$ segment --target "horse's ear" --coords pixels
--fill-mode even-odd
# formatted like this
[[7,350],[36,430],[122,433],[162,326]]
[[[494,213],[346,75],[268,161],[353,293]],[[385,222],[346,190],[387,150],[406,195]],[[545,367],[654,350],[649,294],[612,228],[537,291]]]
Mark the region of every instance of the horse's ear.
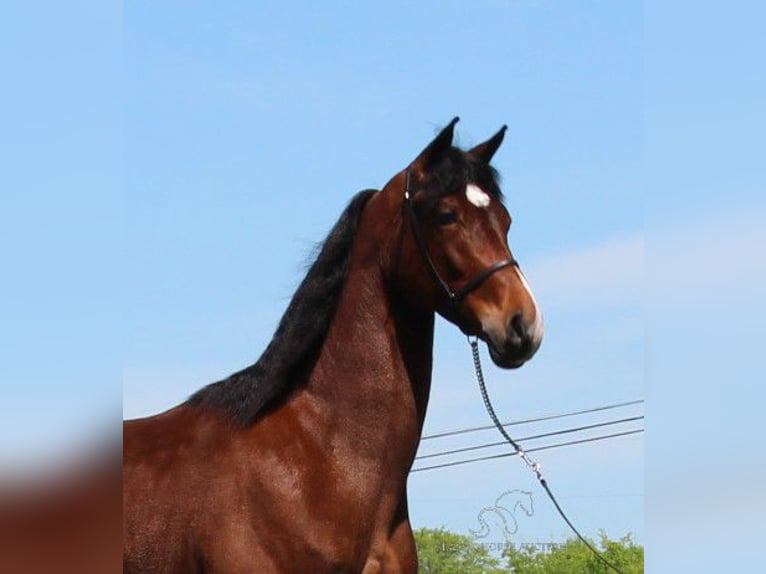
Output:
[[507,126],[503,125],[498,132],[486,141],[472,148],[469,152],[471,154],[478,158],[485,163],[489,164],[492,158],[503,141]]
[[451,147],[454,134],[454,126],[459,121],[459,117],[455,117],[446,127],[441,130],[438,134],[418,156],[411,165],[412,169],[419,175],[424,174],[442,155],[445,151]]

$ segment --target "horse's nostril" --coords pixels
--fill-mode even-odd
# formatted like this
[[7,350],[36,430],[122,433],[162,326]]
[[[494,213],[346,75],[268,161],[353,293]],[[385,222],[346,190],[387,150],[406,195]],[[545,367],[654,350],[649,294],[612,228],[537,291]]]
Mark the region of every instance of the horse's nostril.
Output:
[[523,317],[521,312],[517,312],[513,317],[511,321],[511,333],[517,335],[519,339],[524,340],[526,336],[526,328],[524,322]]

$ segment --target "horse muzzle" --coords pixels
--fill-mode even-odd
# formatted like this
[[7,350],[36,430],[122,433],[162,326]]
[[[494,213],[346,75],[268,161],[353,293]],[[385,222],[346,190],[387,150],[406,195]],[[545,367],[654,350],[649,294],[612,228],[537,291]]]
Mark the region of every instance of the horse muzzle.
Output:
[[517,369],[534,356],[542,341],[542,322],[536,317],[535,321],[530,325],[526,323],[521,313],[516,313],[509,322],[505,329],[484,329],[483,338],[487,344],[492,361],[499,367],[506,369]]

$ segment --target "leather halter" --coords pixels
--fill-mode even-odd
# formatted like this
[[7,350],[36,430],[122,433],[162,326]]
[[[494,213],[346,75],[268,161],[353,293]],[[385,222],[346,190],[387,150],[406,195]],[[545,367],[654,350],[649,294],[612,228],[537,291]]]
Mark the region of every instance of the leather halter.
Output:
[[519,267],[518,262],[512,258],[503,259],[479,272],[457,290],[453,290],[445,280],[440,275],[429,253],[423,236],[420,230],[412,202],[412,195],[410,191],[411,171],[408,167],[406,174],[406,179],[404,197],[404,209],[407,213],[416,241],[427,268],[436,282],[444,292],[451,303],[457,306],[471,292],[478,288],[484,281],[497,271],[509,266]]

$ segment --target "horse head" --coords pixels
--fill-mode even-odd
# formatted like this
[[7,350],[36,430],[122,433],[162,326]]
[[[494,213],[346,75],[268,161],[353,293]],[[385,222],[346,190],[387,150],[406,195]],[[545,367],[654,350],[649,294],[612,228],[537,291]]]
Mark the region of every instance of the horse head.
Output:
[[435,311],[459,327],[465,334],[480,337],[488,346],[493,363],[503,368],[517,368],[530,359],[540,346],[543,334],[542,316],[525,278],[511,252],[507,237],[512,221],[498,184],[496,172],[489,163],[505,137],[505,125],[488,140],[466,151],[452,146],[456,117],[414,160],[407,168],[392,178],[382,192],[402,202],[401,235],[397,260],[393,265],[398,289],[411,304],[428,311]]

